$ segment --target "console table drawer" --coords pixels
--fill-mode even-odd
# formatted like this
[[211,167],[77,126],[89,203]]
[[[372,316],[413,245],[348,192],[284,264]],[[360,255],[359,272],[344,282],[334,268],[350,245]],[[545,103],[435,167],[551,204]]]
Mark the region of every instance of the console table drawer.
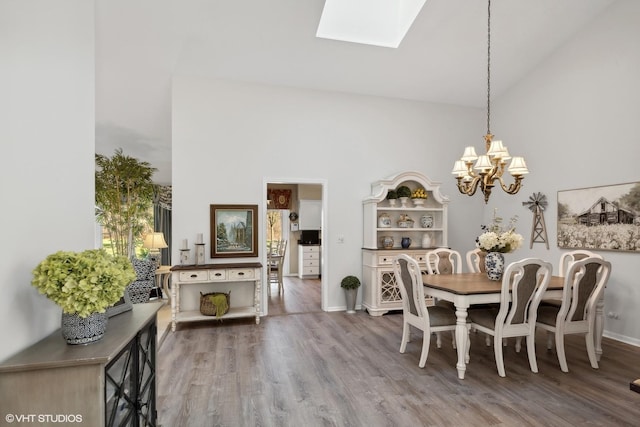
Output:
[[230,269],[228,270],[229,280],[251,279],[252,280],[255,278],[254,269]]
[[227,270],[212,270],[210,271],[209,272],[209,280],[212,281],[225,281],[227,278]]
[[209,275],[207,270],[195,270],[189,271],[179,272],[179,278],[180,282],[205,282],[209,280]]

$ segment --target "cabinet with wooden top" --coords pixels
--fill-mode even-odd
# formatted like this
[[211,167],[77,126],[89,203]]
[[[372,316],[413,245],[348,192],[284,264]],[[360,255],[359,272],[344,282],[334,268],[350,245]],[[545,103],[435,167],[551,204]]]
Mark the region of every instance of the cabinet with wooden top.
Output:
[[[449,199],[440,193],[440,183],[432,181],[423,174],[409,171],[372,183],[371,193],[363,202],[363,305],[372,316],[380,316],[391,310],[402,310],[402,303],[400,293],[392,270],[392,260],[397,254],[404,253],[416,259],[422,268],[426,270],[425,258],[427,250],[448,246],[448,207]],[[427,198],[398,201],[386,199],[389,192],[402,186],[406,186],[413,193],[419,190]]]
[[109,318],[105,335],[101,340],[85,345],[68,345],[58,330],[42,340],[0,363],[0,405],[3,410],[3,420],[10,421],[8,417],[13,417],[13,424],[46,425],[118,426],[156,425],[156,315],[163,302],[151,302],[144,304],[135,304],[133,309]]
[[180,265],[172,267],[171,288],[171,329],[175,332],[177,324],[185,322],[207,321],[218,319],[216,316],[203,315],[200,311],[200,295],[212,292],[230,292],[230,298],[229,311],[219,318],[232,318],[254,317],[257,325],[260,321],[260,304],[262,264],[258,262],[210,264],[196,265]]

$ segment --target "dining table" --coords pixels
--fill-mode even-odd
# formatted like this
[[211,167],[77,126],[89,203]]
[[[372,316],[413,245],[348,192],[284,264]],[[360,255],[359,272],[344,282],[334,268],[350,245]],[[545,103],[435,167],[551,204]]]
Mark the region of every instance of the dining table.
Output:
[[[490,280],[485,273],[463,273],[461,274],[423,274],[422,278],[425,289],[425,294],[438,299],[452,302],[456,309],[456,325],[455,336],[457,351],[457,370],[459,379],[464,379],[467,364],[466,357],[466,350],[469,338],[468,333],[467,310],[472,305],[477,304],[500,303],[502,281]],[[604,303],[602,297],[596,307],[596,321],[594,338],[597,358],[599,361],[602,353],[601,341],[604,322],[603,313]],[[565,278],[560,276],[552,276],[543,298],[561,300],[562,296]]]

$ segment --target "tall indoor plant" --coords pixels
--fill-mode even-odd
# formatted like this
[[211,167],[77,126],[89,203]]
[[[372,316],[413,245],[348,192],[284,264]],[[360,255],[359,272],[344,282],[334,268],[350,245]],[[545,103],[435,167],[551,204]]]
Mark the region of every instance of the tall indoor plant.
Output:
[[131,258],[135,256],[135,241],[141,237],[146,225],[150,223],[155,186],[152,180],[152,175],[157,170],[148,163],[123,154],[122,149],[117,149],[112,157],[99,154],[95,155],[96,168],[95,177],[95,199],[97,210],[96,214],[98,222],[105,227],[111,240],[113,253]]

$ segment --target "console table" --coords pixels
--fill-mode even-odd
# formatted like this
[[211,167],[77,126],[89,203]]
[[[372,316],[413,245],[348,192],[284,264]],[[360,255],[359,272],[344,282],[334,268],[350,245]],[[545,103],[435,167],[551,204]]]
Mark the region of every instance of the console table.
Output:
[[[171,330],[175,331],[177,323],[213,320],[219,319],[216,316],[208,316],[200,314],[199,305],[200,293],[217,292],[227,292],[231,291],[229,311],[224,315],[220,319],[230,318],[254,317],[257,325],[260,321],[260,307],[262,264],[258,262],[243,263],[210,264],[194,265],[181,265],[172,267],[171,288]],[[253,286],[248,290],[246,285]]]
[[0,405],[4,411],[2,417],[7,423],[46,426],[53,425],[104,426],[137,425],[156,426],[156,314],[163,302],[151,302],[144,304],[134,304],[133,309],[109,318],[105,336],[101,340],[85,345],[68,345],[59,330],[8,359],[0,363]]

